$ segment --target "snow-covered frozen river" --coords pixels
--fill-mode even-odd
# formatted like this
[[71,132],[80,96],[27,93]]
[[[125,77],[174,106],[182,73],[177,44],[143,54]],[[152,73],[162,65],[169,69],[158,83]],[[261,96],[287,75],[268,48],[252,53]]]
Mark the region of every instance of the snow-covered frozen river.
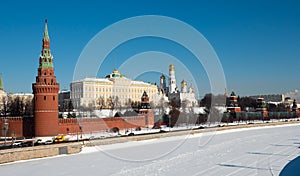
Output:
[[79,154],[42,159],[33,160],[8,164],[0,165],[0,175],[6,176],[27,175],[33,176],[54,175],[86,176],[93,175],[136,175],[140,176],[145,175],[209,175],[258,175],[262,176],[273,175],[279,175],[284,166],[299,155],[300,137],[300,124],[295,125],[290,125],[271,127],[262,127],[247,129],[239,129],[222,131],[191,135],[187,136],[163,138],[144,141],[138,141],[95,147],[87,147]]

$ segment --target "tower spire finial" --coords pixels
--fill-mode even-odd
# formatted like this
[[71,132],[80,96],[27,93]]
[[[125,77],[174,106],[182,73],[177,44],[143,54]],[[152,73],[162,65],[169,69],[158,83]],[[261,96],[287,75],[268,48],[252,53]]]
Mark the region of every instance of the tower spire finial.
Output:
[[48,21],[49,20],[45,19],[44,33],[44,38],[49,39],[48,29],[47,25]]

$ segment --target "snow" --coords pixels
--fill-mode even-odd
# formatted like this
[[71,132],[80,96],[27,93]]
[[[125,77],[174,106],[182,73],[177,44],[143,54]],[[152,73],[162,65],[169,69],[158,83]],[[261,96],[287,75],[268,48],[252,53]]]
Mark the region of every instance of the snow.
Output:
[[131,85],[150,85],[152,84],[141,81],[138,81],[134,80],[135,81],[131,81]]
[[[63,157],[48,158],[41,160],[32,160],[28,161],[2,165],[0,167],[0,173],[7,176],[14,175],[70,175],[74,176],[81,175],[153,175],[266,175],[279,175],[282,169],[291,161],[299,156],[300,132],[299,124],[287,125],[249,128],[247,129],[236,129],[195,134],[154,139],[143,141],[134,141],[94,147],[84,147],[80,154],[70,155]],[[288,164],[291,167],[296,164]]]

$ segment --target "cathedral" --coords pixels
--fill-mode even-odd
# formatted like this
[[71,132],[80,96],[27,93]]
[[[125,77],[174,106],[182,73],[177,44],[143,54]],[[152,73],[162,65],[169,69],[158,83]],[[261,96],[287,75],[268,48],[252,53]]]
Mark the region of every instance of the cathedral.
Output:
[[170,103],[178,107],[183,106],[188,107],[192,107],[197,105],[197,101],[194,90],[192,86],[188,87],[186,80],[182,80],[180,86],[180,91],[178,88],[176,82],[175,71],[175,67],[172,63],[169,67],[169,76],[168,83],[169,87],[166,86],[166,78],[164,75],[160,76],[160,81],[159,90],[160,94],[167,96]]

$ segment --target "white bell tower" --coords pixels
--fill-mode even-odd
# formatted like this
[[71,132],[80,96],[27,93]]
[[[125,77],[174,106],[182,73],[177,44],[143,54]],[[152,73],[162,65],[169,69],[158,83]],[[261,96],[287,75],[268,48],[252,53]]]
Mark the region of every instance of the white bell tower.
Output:
[[174,93],[176,89],[176,83],[175,72],[175,68],[173,64],[172,63],[169,67],[169,93]]

